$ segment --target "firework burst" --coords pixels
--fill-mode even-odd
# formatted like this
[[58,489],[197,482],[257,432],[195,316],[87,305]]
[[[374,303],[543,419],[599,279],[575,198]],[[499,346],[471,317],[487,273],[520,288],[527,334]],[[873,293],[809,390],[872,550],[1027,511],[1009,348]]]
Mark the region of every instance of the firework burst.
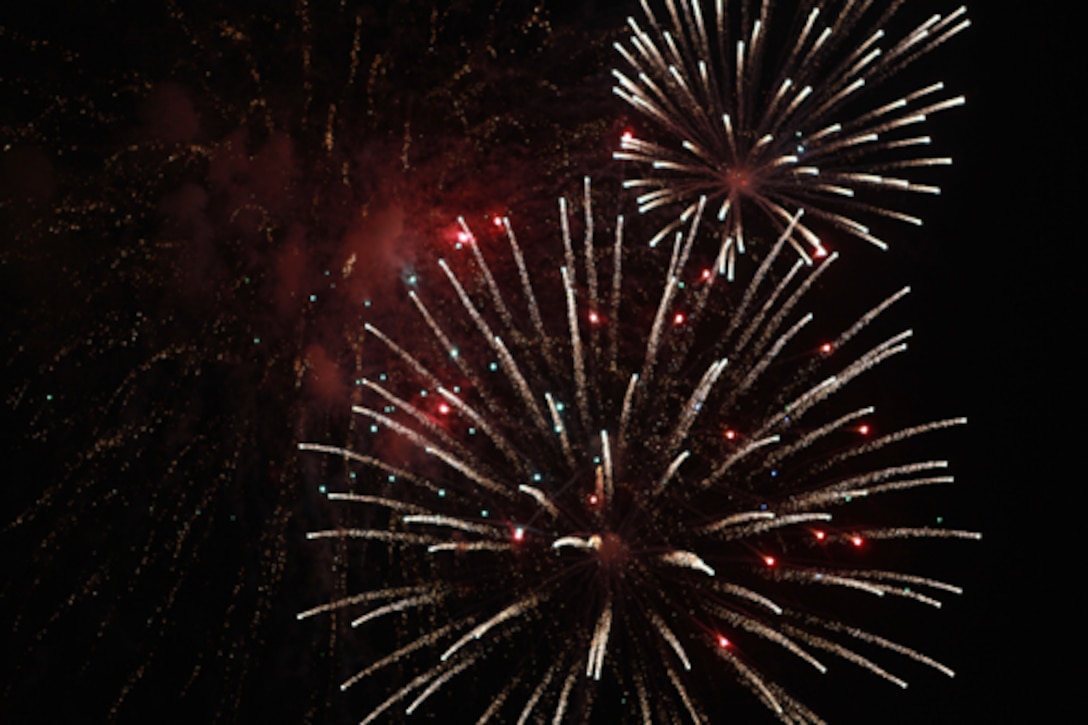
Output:
[[[859,218],[878,216],[920,225],[922,220],[887,205],[882,192],[940,194],[939,187],[907,178],[920,169],[951,164],[951,159],[928,154],[931,138],[917,130],[932,114],[964,104],[964,96],[946,97],[943,82],[932,83],[892,99],[866,104],[873,88],[970,25],[963,7],[946,16],[933,15],[898,40],[889,42],[884,30],[903,2],[875,6],[874,2],[799,2],[789,38],[782,46],[774,34],[771,2],[717,2],[711,11],[699,0],[666,0],[668,20],[660,20],[643,0],[647,28],[628,18],[632,32],[627,45],[615,43],[630,73],[615,71],[615,93],[669,135],[660,143],[625,134],[616,158],[641,164],[649,174],[625,183],[638,191],[641,212],[679,203],[687,205],[679,221],[666,226],[651,242],[660,241],[692,215],[701,196],[709,198],[724,225],[721,240],[729,275],[746,242],[745,216],[765,219],[778,234],[790,223],[793,209],[804,208],[809,215],[881,248],[887,246]],[[791,243],[802,256],[823,253],[821,239],[806,222],[797,223]],[[786,48],[780,58],[773,53],[777,47]]]
[[342,683],[344,689],[401,671],[382,701],[370,701],[362,722],[437,707],[434,701],[465,692],[465,681],[501,666],[500,684],[474,683],[472,690],[491,688],[469,722],[585,722],[621,707],[621,719],[646,723],[713,720],[705,696],[729,673],[784,722],[819,722],[818,717],[767,672],[791,658],[816,674],[857,666],[900,688],[907,684],[894,670],[896,659],[915,660],[951,677],[949,667],[843,617],[825,616],[829,602],[902,598],[938,608],[940,595],[961,593],[954,584],[869,563],[893,540],[979,537],[974,532],[897,522],[872,524],[872,499],[949,482],[946,461],[912,453],[908,440],[965,422],[947,418],[874,435],[875,408],[851,404],[843,389],[906,350],[910,330],[868,341],[869,325],[910,291],[900,289],[823,341],[813,335],[810,293],[835,262],[833,253],[814,266],[782,253],[801,216],[797,211],[745,287],[722,284],[711,259],[701,259],[696,241],[705,205],[700,204],[677,237],[666,268],[648,251],[629,252],[622,215],[599,243],[588,179],[577,220],[560,201],[561,257],[534,259],[522,251],[508,218],[477,234],[463,221],[452,236],[451,254],[408,290],[413,315],[399,336],[366,325],[370,344],[390,354],[387,370],[357,382],[367,396],[354,408],[373,436],[360,450],[311,443],[299,447],[343,458],[351,471],[347,489],[331,494],[346,522],[308,535],[366,546],[362,591],[304,611],[298,617],[346,613],[374,640],[395,631],[397,642]]

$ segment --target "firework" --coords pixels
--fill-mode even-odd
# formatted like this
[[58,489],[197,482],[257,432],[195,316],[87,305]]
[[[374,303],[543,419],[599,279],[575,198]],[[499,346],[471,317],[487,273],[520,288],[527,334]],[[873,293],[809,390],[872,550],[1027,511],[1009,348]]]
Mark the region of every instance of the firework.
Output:
[[783,252],[802,215],[796,212],[745,287],[721,283],[712,259],[702,260],[696,241],[705,205],[700,205],[675,240],[667,267],[640,246],[629,252],[622,215],[599,243],[588,179],[577,220],[560,201],[561,252],[555,261],[527,259],[507,218],[479,235],[462,220],[449,256],[408,290],[412,319],[398,336],[367,324],[370,342],[391,356],[388,371],[358,382],[371,398],[354,408],[374,437],[361,451],[310,442],[299,447],[343,458],[352,469],[349,489],[332,493],[347,523],[308,534],[310,538],[352,541],[383,554],[362,559],[371,581],[361,592],[303,611],[298,618],[344,612],[372,635],[395,630],[398,642],[343,683],[344,690],[394,671],[409,673],[361,718],[367,724],[401,711],[410,715],[446,695],[461,699],[462,684],[476,673],[502,667],[501,682],[472,685],[493,694],[471,714],[476,722],[583,722],[618,706],[603,694],[609,686],[627,694],[621,718],[644,722],[711,721],[703,695],[731,675],[784,722],[819,720],[765,671],[766,659],[792,658],[815,673],[857,666],[901,688],[907,684],[893,669],[897,656],[952,675],[947,665],[847,620],[809,614],[840,597],[893,599],[940,607],[937,596],[961,593],[952,583],[866,563],[894,540],[979,537],[974,532],[905,523],[873,524],[862,502],[951,481],[945,460],[901,453],[907,440],[965,422],[956,417],[874,434],[875,408],[855,405],[841,391],[905,350],[911,331],[868,341],[871,324],[910,291],[900,289],[823,341],[812,335],[811,291],[836,262],[833,253],[814,266]]
[[[294,485],[316,461],[297,455],[298,439],[340,438],[346,415],[339,405],[355,376],[358,310],[381,291],[382,270],[404,266],[425,229],[444,223],[485,185],[482,175],[465,179],[464,167],[503,163],[505,181],[532,194],[541,174],[527,182],[518,153],[525,146],[579,159],[578,139],[596,139],[594,109],[561,102],[567,93],[578,93],[587,56],[597,52],[594,31],[557,24],[534,4],[502,0],[297,3],[276,4],[245,0],[235,3],[90,4],[69,8],[64,24],[42,5],[7,6],[0,34],[5,102],[0,105],[0,342],[4,365],[0,394],[8,471],[0,533],[9,564],[0,576],[0,619],[6,621],[0,721],[145,721],[152,711],[191,721],[297,722],[326,701],[337,642],[276,625],[311,599],[290,582],[325,569],[305,563],[314,549],[288,532],[321,493]],[[65,697],[54,697],[57,682],[72,683]]]
[[[902,4],[898,2],[875,8],[872,2],[799,3],[787,41],[779,43],[770,2],[717,2],[711,11],[699,0],[666,0],[667,19],[659,19],[643,0],[647,27],[628,17],[631,34],[627,44],[614,44],[629,70],[615,72],[615,93],[668,134],[661,143],[625,134],[615,158],[639,163],[649,174],[625,182],[638,191],[641,212],[679,203],[687,205],[678,222],[665,226],[651,242],[658,243],[693,214],[700,198],[706,196],[724,225],[720,239],[729,276],[747,241],[745,217],[765,220],[776,235],[790,223],[793,209],[804,208],[808,219],[815,218],[884,249],[886,245],[860,219],[875,216],[921,225],[921,220],[887,205],[885,192],[940,194],[939,187],[911,180],[912,171],[951,164],[951,158],[929,155],[930,137],[918,131],[929,115],[964,104],[964,96],[946,97],[943,82],[930,83],[897,97],[871,102],[873,88],[970,25],[963,7],[946,16],[933,15],[896,41],[889,41],[884,30]],[[797,223],[791,243],[802,256],[823,253],[820,238],[807,221]]]

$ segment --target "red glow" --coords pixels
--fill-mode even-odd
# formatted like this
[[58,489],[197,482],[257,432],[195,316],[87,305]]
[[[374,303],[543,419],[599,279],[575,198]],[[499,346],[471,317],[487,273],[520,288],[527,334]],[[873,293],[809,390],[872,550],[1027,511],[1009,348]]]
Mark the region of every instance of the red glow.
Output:
[[862,424],[857,428],[857,432],[862,435],[868,435],[870,432],[870,426],[866,424]]
[[729,647],[731,643],[725,636],[719,635],[717,639],[718,646],[723,649]]
[[831,343],[825,343],[819,348],[821,353],[826,354],[830,354],[833,349]]
[[682,313],[679,312],[675,314],[673,319],[674,325],[678,326],[683,325],[686,320],[686,316]]
[[853,536],[851,539],[852,544],[856,547],[861,547],[864,542],[863,538],[859,536]]
[[470,243],[472,240],[472,236],[467,231],[462,230],[457,233],[457,241],[464,244]]
[[733,429],[728,429],[724,431],[724,437],[728,440],[732,441],[736,438],[737,434]]
[[814,533],[815,538],[819,541],[824,541],[826,538],[826,532],[817,529]]
[[751,177],[747,169],[741,168],[734,168],[727,173],[727,180],[731,187],[739,189],[747,189],[751,181]]
[[588,315],[589,321],[595,325],[600,323],[600,317],[596,311],[590,311]]
[[625,141],[629,141],[633,139],[634,135],[633,131],[629,130],[625,130],[622,134],[621,138]]
[[514,541],[519,542],[524,541],[524,529],[520,527],[516,527],[513,533],[513,537]]
[[768,555],[763,558],[765,564],[769,567],[774,567],[777,562],[776,558]]
[[596,506],[599,502],[599,497],[595,494],[590,494],[587,500],[590,506]]
[[450,410],[449,405],[443,402],[438,405],[438,411],[441,415],[445,415],[449,414]]
[[828,253],[826,249],[822,247],[817,247],[814,254],[815,257],[820,258],[826,257]]
[[503,220],[500,216],[495,216],[492,221],[493,225],[497,228],[503,228]]
[[706,281],[710,279],[712,275],[712,270],[708,268],[704,268],[701,274],[701,280]]

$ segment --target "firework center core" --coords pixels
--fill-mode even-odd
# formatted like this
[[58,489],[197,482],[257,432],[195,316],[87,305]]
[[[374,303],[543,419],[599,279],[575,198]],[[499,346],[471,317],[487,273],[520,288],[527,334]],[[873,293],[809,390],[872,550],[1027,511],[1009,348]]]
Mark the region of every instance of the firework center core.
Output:
[[755,175],[748,169],[744,167],[735,167],[725,171],[725,182],[729,189],[733,193],[746,194],[752,192],[756,182]]
[[599,561],[602,566],[610,568],[622,565],[628,555],[628,548],[620,536],[610,531],[602,534],[595,534],[589,538],[589,543],[596,552]]

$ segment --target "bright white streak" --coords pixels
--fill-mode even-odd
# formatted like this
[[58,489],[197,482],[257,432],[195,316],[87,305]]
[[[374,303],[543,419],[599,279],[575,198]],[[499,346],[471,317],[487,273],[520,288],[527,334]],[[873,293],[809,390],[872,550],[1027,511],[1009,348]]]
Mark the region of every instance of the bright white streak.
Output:
[[663,563],[679,567],[691,569],[702,572],[711,577],[715,576],[715,570],[708,565],[697,555],[688,551],[672,551],[658,556]]

